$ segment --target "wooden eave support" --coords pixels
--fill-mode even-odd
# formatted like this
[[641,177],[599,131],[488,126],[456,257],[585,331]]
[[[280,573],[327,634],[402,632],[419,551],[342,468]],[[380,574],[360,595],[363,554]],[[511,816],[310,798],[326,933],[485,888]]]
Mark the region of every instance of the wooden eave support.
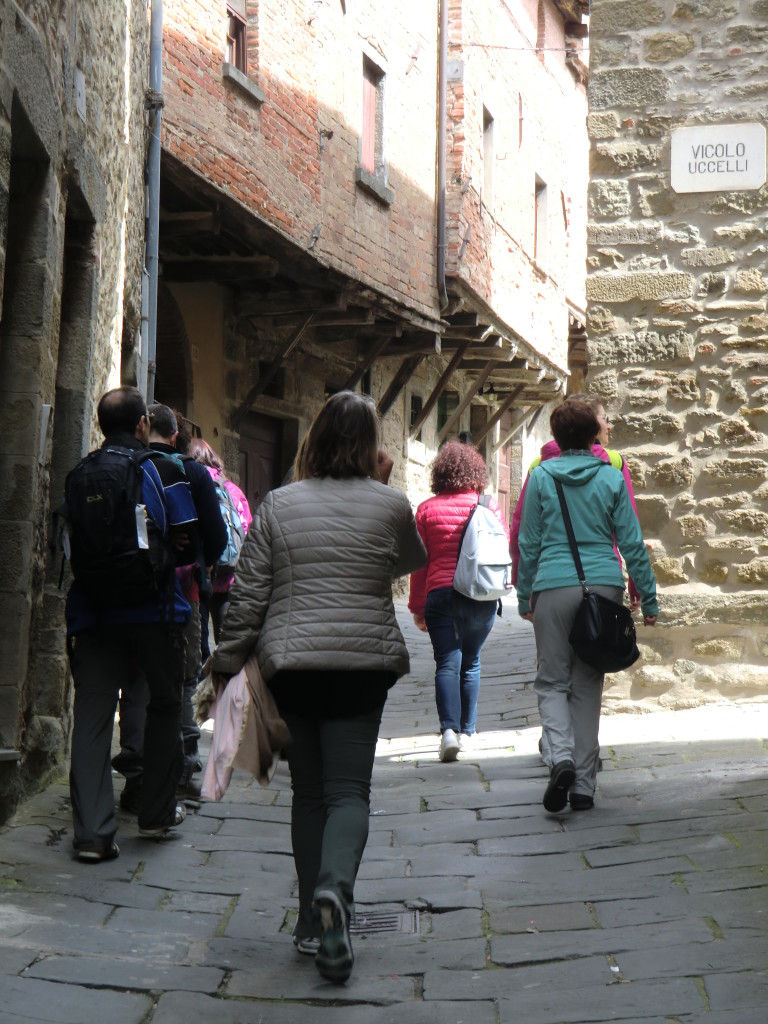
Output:
[[416,370],[424,357],[420,353],[406,358],[401,364],[387,390],[380,400],[377,409],[379,415],[382,419],[394,402],[400,392]]
[[523,391],[526,384],[519,384],[507,397],[493,416],[487,422],[482,430],[474,439],[474,444],[479,445],[491,431]]
[[343,385],[342,390],[352,390],[356,387],[368,370],[379,357],[383,355],[392,338],[392,334],[388,334],[380,339],[378,342],[370,346],[363,360],[352,374]]
[[[499,450],[511,441],[512,439],[520,430],[529,416],[531,411],[529,406],[518,415],[510,426],[507,432],[493,447],[492,454],[496,454]],[[536,410],[530,420],[529,425],[529,429],[531,428],[543,408],[541,404]]]
[[304,288],[291,291],[270,292],[266,294],[252,291],[242,291],[235,296],[234,305],[236,317],[277,317],[291,315],[306,316],[309,312],[333,314],[347,310],[347,296],[342,292],[335,295],[326,291],[319,291]]
[[470,345],[470,341],[465,341],[457,350],[432,391],[409,433],[410,438],[416,437],[419,431],[444,391]]
[[265,374],[261,375],[256,383],[248,392],[245,399],[230,418],[230,425],[233,430],[238,430],[242,420],[251,409],[257,398],[262,394],[277,375],[284,362],[299,342],[305,331],[309,328],[313,321],[314,314],[310,313],[299,328],[285,343],[279,353],[270,365]]
[[485,366],[484,370],[479,374],[468,392],[460,402],[456,409],[438,434],[436,440],[439,446],[445,438],[459,420],[464,411],[470,404],[472,400],[491,374],[500,365],[495,361],[489,361]]

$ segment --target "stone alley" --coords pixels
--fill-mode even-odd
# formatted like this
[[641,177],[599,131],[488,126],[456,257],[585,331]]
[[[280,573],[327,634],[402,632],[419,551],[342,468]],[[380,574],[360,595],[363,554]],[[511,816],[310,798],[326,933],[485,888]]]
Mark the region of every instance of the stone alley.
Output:
[[59,1024],[305,1024],[560,1024],[617,1021],[627,1024],[766,1024],[768,986],[768,706],[755,704],[603,717],[601,733],[602,769],[593,812],[547,815],[540,804],[547,774],[537,754],[538,719],[532,685],[535,661],[532,630],[508,606],[484,649],[477,748],[453,764],[439,763],[431,646],[399,601],[396,608],[412,654],[412,672],[390,693],[374,773],[370,839],[359,875],[353,940],[357,962],[350,983],[339,988],[321,981],[310,958],[297,955],[290,941],[296,901],[289,831],[290,787],[283,762],[268,790],[237,772],[222,803],[203,803],[170,840],[160,843],[138,838],[135,819],[121,815],[118,860],[88,866],[71,859],[72,830],[66,777],[25,803],[0,834],[0,1023]]

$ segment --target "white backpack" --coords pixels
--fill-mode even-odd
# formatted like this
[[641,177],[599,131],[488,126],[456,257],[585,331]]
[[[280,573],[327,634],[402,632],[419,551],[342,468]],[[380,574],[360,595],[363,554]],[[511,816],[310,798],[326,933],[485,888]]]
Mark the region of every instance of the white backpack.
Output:
[[512,566],[507,535],[502,524],[489,507],[490,498],[483,494],[470,514],[463,530],[452,588],[471,599],[482,601],[495,601],[512,591]]

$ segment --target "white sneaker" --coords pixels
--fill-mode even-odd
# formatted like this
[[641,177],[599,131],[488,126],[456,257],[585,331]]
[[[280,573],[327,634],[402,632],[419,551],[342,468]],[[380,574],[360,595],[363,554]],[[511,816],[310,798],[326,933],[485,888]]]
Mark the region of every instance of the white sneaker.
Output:
[[474,749],[475,746],[476,734],[462,733],[458,736],[459,749],[463,752],[468,752]]
[[451,762],[455,760],[459,752],[460,747],[458,739],[455,731],[451,729],[445,729],[442,734],[439,751],[439,758],[441,762]]

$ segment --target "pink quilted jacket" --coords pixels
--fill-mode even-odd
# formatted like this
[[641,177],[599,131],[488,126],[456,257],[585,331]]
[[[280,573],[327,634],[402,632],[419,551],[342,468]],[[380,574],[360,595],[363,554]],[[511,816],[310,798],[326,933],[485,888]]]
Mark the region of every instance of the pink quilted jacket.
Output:
[[[476,491],[441,493],[426,500],[419,506],[415,517],[417,527],[428,553],[428,561],[425,567],[411,575],[410,585],[409,610],[414,614],[423,615],[427,594],[433,589],[452,586],[457,562],[462,531],[471,511],[480,499]],[[490,508],[501,522],[509,537],[509,531],[496,500],[491,499]]]

